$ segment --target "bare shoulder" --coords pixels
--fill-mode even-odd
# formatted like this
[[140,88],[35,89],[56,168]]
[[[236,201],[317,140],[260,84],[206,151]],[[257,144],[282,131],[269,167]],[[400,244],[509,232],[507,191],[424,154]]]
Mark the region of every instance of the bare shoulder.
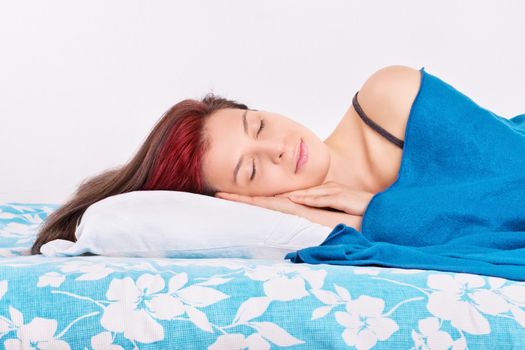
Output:
[[421,72],[417,69],[408,66],[398,65],[390,65],[382,68],[373,73],[364,83],[358,93],[358,101],[361,107],[368,117],[399,139],[404,140],[405,130],[411,108],[419,90],[421,81]]

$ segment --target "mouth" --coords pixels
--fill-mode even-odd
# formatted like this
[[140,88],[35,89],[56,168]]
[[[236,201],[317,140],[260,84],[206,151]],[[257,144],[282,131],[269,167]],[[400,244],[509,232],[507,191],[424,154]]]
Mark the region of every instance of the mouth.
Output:
[[296,161],[295,173],[297,173],[300,168],[305,164],[308,157],[306,146],[301,138],[300,143],[298,147],[299,148],[297,152]]

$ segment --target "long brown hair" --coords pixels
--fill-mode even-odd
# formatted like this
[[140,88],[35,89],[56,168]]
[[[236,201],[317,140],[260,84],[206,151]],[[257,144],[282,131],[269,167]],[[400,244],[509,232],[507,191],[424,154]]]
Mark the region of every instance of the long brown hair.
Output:
[[127,164],[106,170],[99,174],[85,179],[79,186],[74,195],[44,220],[31,250],[31,254],[39,254],[41,245],[56,239],[76,241],[75,232],[78,222],[85,211],[90,205],[107,197],[128,192],[142,190],[164,190],[183,191],[213,196],[217,191],[203,179],[201,159],[209,144],[203,132],[205,121],[213,112],[225,108],[248,109],[247,105],[209,93],[201,100],[186,99],[172,106],[160,119],[153,128],[143,144],[135,155]]

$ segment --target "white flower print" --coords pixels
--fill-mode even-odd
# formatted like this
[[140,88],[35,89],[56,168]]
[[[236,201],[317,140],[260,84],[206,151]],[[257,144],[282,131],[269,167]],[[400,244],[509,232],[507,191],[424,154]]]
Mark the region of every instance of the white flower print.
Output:
[[271,344],[267,341],[258,333],[254,333],[246,337],[245,335],[238,333],[233,333],[231,334],[225,334],[217,337],[216,341],[207,348],[209,350],[240,350],[249,349],[266,350],[271,348]]
[[378,340],[383,341],[389,338],[395,332],[399,329],[397,323],[391,319],[383,316],[384,302],[382,299],[362,295],[357,298],[346,303],[346,311],[336,311],[335,315],[337,322],[346,328],[341,335],[348,346],[354,346],[359,350],[369,349],[375,346]]
[[65,278],[65,276],[56,272],[52,271],[50,271],[40,276],[37,285],[37,287],[43,287],[47,286],[58,287],[64,282]]
[[0,209],[0,219],[11,219],[16,217],[16,215],[15,214],[4,211],[1,207]]
[[[490,298],[486,298],[485,290],[478,289],[485,284],[485,280],[481,276],[469,274],[457,273],[452,276],[448,274],[434,274],[429,276],[427,282],[428,286],[435,290],[430,295],[428,299],[427,308],[432,314],[440,318],[451,321],[452,326],[472,334],[486,334],[490,333],[490,325],[486,318],[478,311],[477,306],[476,299],[483,304],[486,302],[485,309],[492,308],[499,311],[503,311],[505,307],[500,300],[494,299],[496,306],[489,306],[490,302]],[[485,297],[481,296],[485,293]]]
[[274,300],[285,301],[297,300],[309,295],[305,288],[305,279],[313,289],[320,289],[323,285],[326,274],[326,270],[315,270],[305,266],[291,266],[288,264],[275,264],[270,266],[260,265],[246,272],[245,275],[253,280],[264,281],[263,286],[264,291],[267,296]]
[[[7,339],[4,344],[6,350],[46,349],[61,350],[67,350],[71,348],[68,343],[62,340],[54,338],[57,327],[57,321],[53,319],[48,319],[36,317],[28,324],[21,324],[17,331],[17,339]],[[11,308],[12,319],[15,320],[23,321],[22,315],[15,309]]]
[[417,350],[418,349],[441,350],[441,349],[445,350],[450,348],[454,342],[451,336],[446,332],[439,330],[440,326],[439,318],[434,317],[428,317],[420,320],[419,319],[418,326],[420,333],[412,329],[412,338],[414,341]]
[[7,291],[8,287],[8,281],[6,280],[1,280],[0,283],[0,299],[2,299],[4,295]]
[[353,270],[354,274],[359,275],[363,274],[372,275],[377,275],[382,271],[378,268],[368,267],[355,267]]
[[153,317],[162,320],[169,320],[186,313],[191,321],[200,328],[208,332],[214,332],[205,314],[196,307],[204,307],[229,297],[225,294],[212,288],[195,285],[182,288],[188,282],[187,273],[177,274],[170,279],[167,293],[158,293],[166,287],[163,278],[159,275],[152,275],[147,273],[141,275],[135,283],[130,277],[112,280],[105,296],[112,302],[105,309],[101,321],[102,327],[115,332],[124,332],[124,336],[129,339],[145,343],[150,343],[164,338],[164,331],[162,327]]
[[210,258],[188,259],[180,258],[158,259],[151,258],[150,261],[154,261],[156,263],[160,266],[204,266],[219,267],[226,268],[232,270],[245,269],[252,265],[251,261],[258,261],[255,259],[248,259],[226,258],[228,259],[220,258]]
[[489,277],[488,280],[490,288],[476,291],[471,294],[470,298],[475,301],[479,310],[487,314],[493,315],[497,315],[511,311],[514,318],[522,327],[525,327],[525,311],[520,307],[525,306],[525,286],[517,284],[513,284],[504,286],[506,280],[501,278],[493,277]]
[[[10,222],[6,225],[0,229],[0,233],[1,233],[3,237],[8,237],[33,236],[36,228],[41,221],[41,220],[37,215],[36,217],[38,221],[33,224],[22,223],[16,222]],[[32,220],[36,220],[33,217]]]
[[114,269],[108,268],[106,263],[102,262],[98,263],[94,262],[79,260],[81,261],[73,261],[64,263],[60,266],[60,270],[65,273],[79,272],[83,274],[76,278],[75,280],[98,280],[104,278],[115,271]]
[[106,331],[107,332],[102,332],[96,335],[91,338],[91,345],[93,349],[94,350],[124,350],[124,348],[119,345],[113,344],[113,341],[111,333]]
[[145,305],[144,301],[145,297],[150,297],[164,288],[164,280],[158,275],[143,274],[138,278],[136,284],[130,276],[123,279],[114,278],[111,282],[106,294],[107,299],[112,301],[105,309],[100,321],[102,326],[106,329],[115,332],[123,332],[125,337],[131,340],[136,340],[143,343],[150,343],[164,339],[164,328],[152,318]]

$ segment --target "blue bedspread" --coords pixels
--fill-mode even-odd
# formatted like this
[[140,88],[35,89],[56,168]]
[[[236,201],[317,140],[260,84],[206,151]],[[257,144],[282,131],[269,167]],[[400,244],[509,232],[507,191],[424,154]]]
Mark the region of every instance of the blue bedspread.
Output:
[[297,264],[282,260],[238,259],[189,259],[86,256],[51,258],[40,255],[27,256],[39,226],[58,204],[0,203],[0,349],[105,350],[182,350],[298,349],[302,350],[377,349],[525,349],[525,283],[478,275],[427,270],[373,267]]
[[307,248],[288,254],[285,258],[294,262],[321,263],[345,265],[371,265],[391,267],[433,269],[445,271],[466,272],[507,278],[521,281],[525,280],[525,113],[507,120],[480,106],[448,83],[429,73],[422,67],[421,72],[421,85],[412,106],[406,128],[401,165],[397,180],[389,187],[372,198],[363,216],[362,233],[343,224],[338,225],[321,245]]

